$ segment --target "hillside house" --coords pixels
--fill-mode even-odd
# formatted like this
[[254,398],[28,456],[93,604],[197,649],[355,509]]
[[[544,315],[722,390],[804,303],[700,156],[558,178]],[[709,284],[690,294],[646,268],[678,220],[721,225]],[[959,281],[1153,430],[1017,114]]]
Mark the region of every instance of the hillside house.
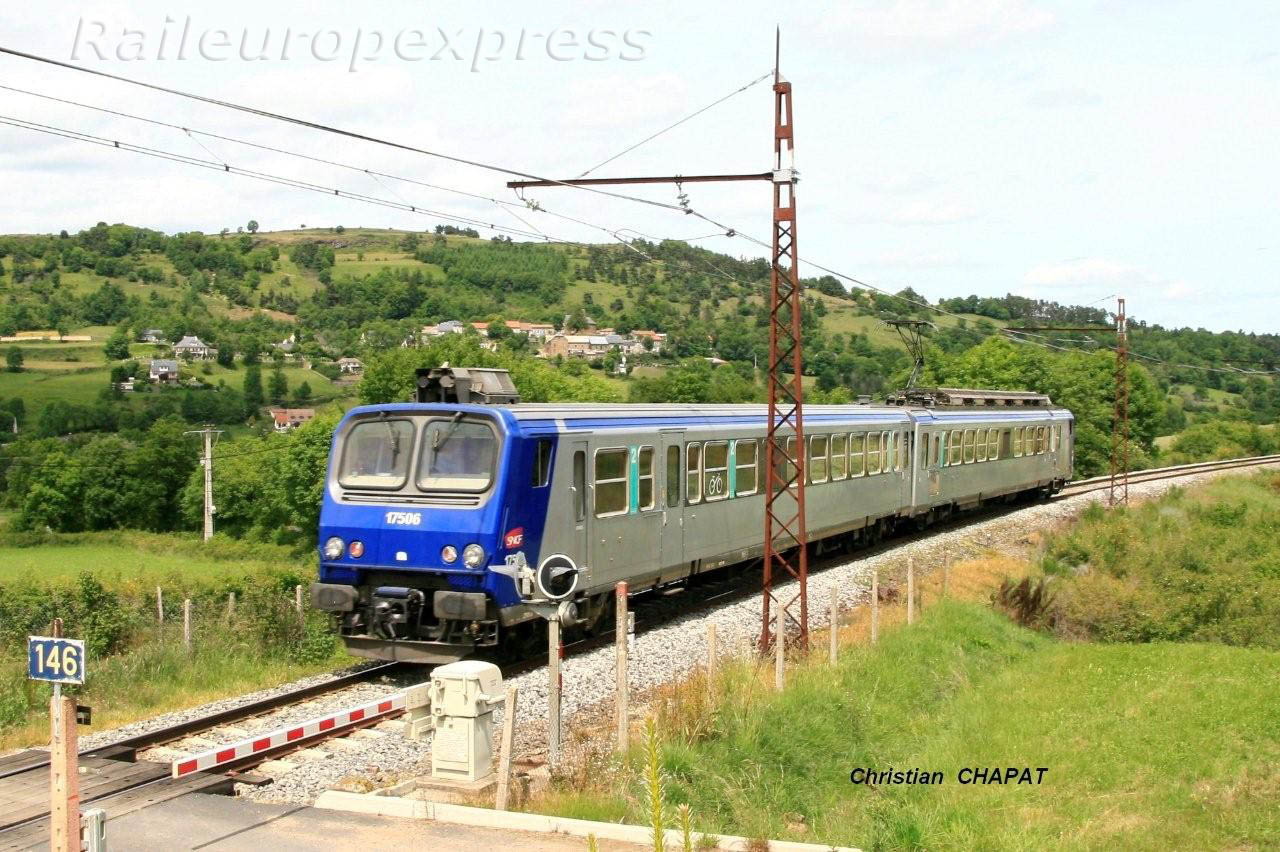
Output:
[[314,418],[316,413],[314,409],[306,408],[295,409],[291,408],[272,408],[268,411],[273,417],[275,432],[286,432],[292,430]]
[[176,383],[179,377],[179,366],[177,360],[155,359],[150,362],[148,375],[151,382],[163,384]]
[[188,335],[183,337],[180,341],[173,346],[173,352],[175,356],[195,360],[207,360],[216,356],[218,350],[201,341],[197,336]]

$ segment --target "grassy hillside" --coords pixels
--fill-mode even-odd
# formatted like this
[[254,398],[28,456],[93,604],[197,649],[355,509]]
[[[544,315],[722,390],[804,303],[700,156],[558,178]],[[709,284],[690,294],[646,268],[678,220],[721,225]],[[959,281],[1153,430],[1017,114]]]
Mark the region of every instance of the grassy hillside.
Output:
[[[834,669],[818,659],[796,669],[784,694],[773,693],[760,670],[732,667],[717,685],[715,703],[687,722],[699,735],[665,741],[660,755],[671,803],[689,803],[697,830],[850,845],[868,849],[1261,848],[1280,842],[1274,812],[1280,793],[1280,681],[1256,675],[1280,667],[1280,652],[1209,645],[1092,645],[1056,641],[1015,626],[983,605],[950,602],[927,609],[921,624],[889,632],[877,646],[847,649]],[[633,781],[616,792],[561,793],[545,804],[559,814],[646,822],[644,798]],[[961,785],[957,773],[965,767],[1048,767],[1040,785]],[[942,771],[945,781],[937,786],[851,784],[850,771],[858,768]]]

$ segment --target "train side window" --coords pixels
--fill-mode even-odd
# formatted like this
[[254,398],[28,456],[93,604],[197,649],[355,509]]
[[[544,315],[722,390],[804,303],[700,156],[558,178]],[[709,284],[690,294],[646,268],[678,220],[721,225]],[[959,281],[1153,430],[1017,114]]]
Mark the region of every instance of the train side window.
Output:
[[847,451],[848,435],[843,433],[830,436],[830,477],[832,481],[844,480],[848,474],[848,464]]
[[791,436],[786,439],[785,448],[785,457],[783,461],[783,478],[785,482],[789,482],[796,478],[797,474],[797,467],[794,461],[797,457],[797,446],[795,437]]
[[628,511],[629,496],[628,491],[628,451],[624,448],[598,450],[595,456],[594,471],[594,496],[596,517],[605,517],[623,514]]
[[678,507],[680,498],[680,446],[670,444],[667,448],[666,459],[666,505],[671,508]]
[[922,470],[927,467],[929,462],[929,455],[931,444],[930,434],[924,433],[919,446],[920,453],[919,466]]
[[1012,429],[1003,429],[1000,434],[1000,446],[998,452],[998,457],[1007,458],[1011,456],[1012,452]]
[[895,471],[901,471],[903,468],[903,461],[910,458],[911,449],[910,436],[906,431],[897,433],[899,444],[899,451],[895,453],[894,466]]
[[734,447],[734,454],[736,467],[734,496],[746,496],[756,493],[758,485],[757,474],[758,468],[757,464],[758,444],[754,439],[736,440]]
[[881,433],[869,433],[867,436],[867,448],[866,452],[867,460],[867,474],[872,475],[879,473],[881,469]]
[[1061,432],[1061,426],[1053,426],[1051,429],[1051,444],[1050,448],[1051,452],[1056,452],[1060,446]]
[[976,434],[975,455],[975,461],[980,462],[985,462],[987,457],[987,430],[983,429],[979,429]]
[[535,442],[531,481],[532,487],[545,487],[550,482],[550,467],[552,451],[552,441],[548,439],[540,439]]
[[573,466],[573,472],[575,515],[577,522],[582,522],[586,516],[586,474],[585,451],[579,450],[574,453]]
[[974,448],[975,437],[974,430],[964,430],[963,439],[963,463],[968,464],[973,462],[975,457],[975,446]]
[[866,435],[862,433],[851,434],[850,441],[850,475],[855,477],[866,475]]
[[641,446],[638,451],[637,494],[637,510],[642,511],[652,510],[656,504],[656,497],[654,485],[655,476],[654,461],[654,449],[650,446]]
[[829,438],[825,435],[814,435],[809,438],[809,451],[808,462],[809,482],[813,484],[825,483],[828,479],[828,462]]
[[941,455],[942,433],[935,433],[933,436],[930,463],[931,467],[940,465]]
[[728,479],[728,442],[724,441],[708,442],[704,444],[703,455],[704,470],[703,475],[703,489],[706,502],[724,499],[729,496]]
[[1021,457],[1024,453],[1024,431],[1023,427],[1016,427],[1013,431],[1013,457]]
[[1047,426],[1039,426],[1038,453],[1043,454],[1047,451],[1048,443],[1048,434],[1049,430]]
[[686,446],[686,500],[688,504],[695,504],[701,501],[701,484],[702,452],[700,443],[691,443]]
[[994,461],[1000,457],[1000,442],[999,437],[1000,433],[998,429],[992,429],[988,430],[988,460]]
[[951,430],[948,444],[948,464],[953,466],[961,463],[962,439],[960,430]]

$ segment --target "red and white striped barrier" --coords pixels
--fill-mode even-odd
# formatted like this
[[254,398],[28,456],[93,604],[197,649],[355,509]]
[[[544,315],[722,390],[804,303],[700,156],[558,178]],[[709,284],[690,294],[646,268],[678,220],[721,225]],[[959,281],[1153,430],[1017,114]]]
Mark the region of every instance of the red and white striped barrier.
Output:
[[172,777],[178,778],[197,771],[208,770],[289,745],[328,735],[360,723],[400,714],[407,709],[408,692],[400,692],[385,698],[353,708],[313,719],[306,722],[184,757],[172,762]]

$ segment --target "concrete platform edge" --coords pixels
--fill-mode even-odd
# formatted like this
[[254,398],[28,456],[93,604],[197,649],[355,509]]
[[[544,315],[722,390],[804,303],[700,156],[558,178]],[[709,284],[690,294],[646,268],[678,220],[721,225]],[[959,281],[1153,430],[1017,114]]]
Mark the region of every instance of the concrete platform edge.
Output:
[[[651,829],[646,827],[557,817],[523,812],[505,811],[387,796],[339,791],[326,791],[316,799],[314,806],[319,808],[414,819],[421,819],[486,828],[586,837],[591,833],[599,839],[647,845],[651,842]],[[770,852],[861,852],[856,848],[790,841],[770,840],[767,847]],[[727,852],[745,852],[753,847],[750,838],[721,835],[715,848]],[[667,829],[667,844],[679,849],[683,838],[678,831]]]

